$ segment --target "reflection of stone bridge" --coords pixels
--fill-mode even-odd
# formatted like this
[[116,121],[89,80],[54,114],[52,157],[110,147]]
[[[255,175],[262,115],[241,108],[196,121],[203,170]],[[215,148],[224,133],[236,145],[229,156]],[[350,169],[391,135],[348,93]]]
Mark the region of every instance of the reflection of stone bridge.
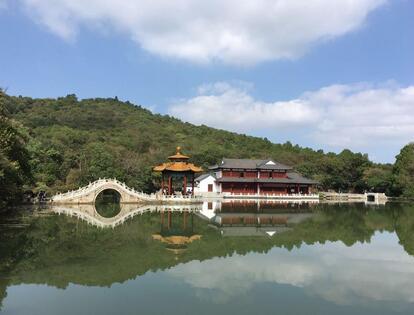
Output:
[[67,206],[61,205],[51,207],[51,211],[58,214],[63,214],[75,217],[85,221],[92,225],[104,228],[110,227],[114,228],[117,226],[122,224],[129,219],[137,215],[141,215],[148,212],[172,211],[185,212],[196,212],[200,211],[201,207],[197,205],[173,205],[169,206],[165,205],[145,205],[141,206],[130,204],[123,204],[119,213],[113,217],[109,218],[106,218],[100,215],[97,211],[94,204],[80,204],[72,207],[68,205]]
[[200,199],[189,196],[166,196],[154,194],[147,194],[138,191],[115,179],[100,179],[94,182],[93,182],[88,185],[77,190],[71,191],[61,194],[56,195],[51,198],[51,202],[55,204],[91,204],[95,202],[97,196],[104,190],[114,190],[118,192],[121,198],[120,203],[134,203],[158,201],[163,201],[167,202],[171,201],[176,202],[196,202]]

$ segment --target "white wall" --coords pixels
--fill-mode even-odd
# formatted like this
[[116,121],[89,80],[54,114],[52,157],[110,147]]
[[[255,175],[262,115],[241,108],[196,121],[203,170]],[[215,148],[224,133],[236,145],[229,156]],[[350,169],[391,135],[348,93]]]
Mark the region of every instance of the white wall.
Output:
[[218,184],[216,183],[216,179],[212,176],[211,175],[201,180],[195,188],[195,194],[200,193],[208,193],[208,185],[213,185],[213,188],[212,192],[215,193],[220,192]]

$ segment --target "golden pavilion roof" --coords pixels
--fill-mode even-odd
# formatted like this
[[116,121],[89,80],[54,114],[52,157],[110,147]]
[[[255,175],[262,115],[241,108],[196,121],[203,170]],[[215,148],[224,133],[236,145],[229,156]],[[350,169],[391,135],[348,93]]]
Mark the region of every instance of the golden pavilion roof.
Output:
[[196,240],[200,240],[201,239],[201,235],[193,235],[189,237],[185,236],[174,235],[172,236],[164,237],[159,234],[153,234],[152,237],[155,241],[156,240],[172,245],[182,245],[191,243]]
[[177,150],[176,154],[168,157],[169,160],[188,160],[189,158],[188,156],[181,154],[181,147],[178,146],[176,149]]
[[163,163],[160,165],[154,167],[153,170],[161,172],[164,171],[183,172],[190,171],[196,173],[201,172],[204,170],[202,168],[195,165],[186,161],[190,158],[180,153],[181,148],[177,146],[177,151],[175,155],[169,156],[169,158],[170,162]]

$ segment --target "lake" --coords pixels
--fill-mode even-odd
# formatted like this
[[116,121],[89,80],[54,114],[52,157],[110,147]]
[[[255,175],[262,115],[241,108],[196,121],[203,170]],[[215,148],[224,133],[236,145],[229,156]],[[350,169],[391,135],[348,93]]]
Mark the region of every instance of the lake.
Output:
[[388,203],[384,205],[262,202],[212,201],[199,205],[184,206],[130,205],[93,205],[50,207],[24,207],[4,212],[0,218],[0,314],[9,314],[254,314],[414,314],[414,205],[409,203]]

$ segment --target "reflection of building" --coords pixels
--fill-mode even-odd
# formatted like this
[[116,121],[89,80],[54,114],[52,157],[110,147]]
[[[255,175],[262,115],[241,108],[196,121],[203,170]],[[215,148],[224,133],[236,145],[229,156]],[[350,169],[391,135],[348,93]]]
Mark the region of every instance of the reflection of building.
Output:
[[318,182],[304,177],[295,171],[290,167],[274,161],[270,159],[266,160],[236,159],[223,159],[222,163],[210,167],[211,175],[200,175],[196,180],[197,184],[196,192],[202,194],[207,193],[218,193],[224,195],[257,195],[261,196],[272,195],[290,195],[294,194],[307,195],[311,194],[313,188]]
[[294,225],[306,220],[313,216],[311,209],[312,203],[297,203],[274,201],[232,201],[228,202],[214,201],[209,202],[207,200],[203,205],[200,214],[207,218],[218,227],[223,236],[261,236],[268,235],[270,236],[291,230]]
[[115,228],[138,215],[146,213],[156,213],[159,218],[159,232],[153,235],[153,238],[167,244],[167,249],[177,252],[186,249],[188,244],[201,238],[202,228],[196,229],[194,225],[195,217],[199,217],[198,222],[203,222],[210,227],[214,226],[220,230],[223,235],[271,235],[289,230],[294,225],[312,216],[311,207],[318,203],[301,201],[291,202],[276,200],[247,200],[209,199],[202,204],[190,205],[140,205],[124,204],[118,214],[110,218],[102,217],[97,211],[94,205],[53,206],[50,211],[75,217],[102,228]]
[[166,210],[168,211],[160,211],[160,219],[161,223],[160,232],[152,235],[153,239],[160,241],[168,245],[165,247],[175,253],[179,253],[186,249],[188,244],[192,242],[201,238],[201,235],[196,234],[194,231],[194,214],[190,212],[177,213],[172,211]]
[[[170,195],[174,194],[174,187],[176,183],[176,180],[182,180],[182,185],[180,185],[180,192],[185,195],[188,194],[193,194],[194,190],[194,181],[195,173],[202,172],[202,168],[198,167],[193,164],[188,162],[189,157],[184,155],[180,153],[180,147],[177,147],[177,151],[175,155],[169,156],[170,161],[154,167],[153,170],[162,173],[161,190],[163,194]],[[191,190],[187,189],[189,182],[191,185]]]

